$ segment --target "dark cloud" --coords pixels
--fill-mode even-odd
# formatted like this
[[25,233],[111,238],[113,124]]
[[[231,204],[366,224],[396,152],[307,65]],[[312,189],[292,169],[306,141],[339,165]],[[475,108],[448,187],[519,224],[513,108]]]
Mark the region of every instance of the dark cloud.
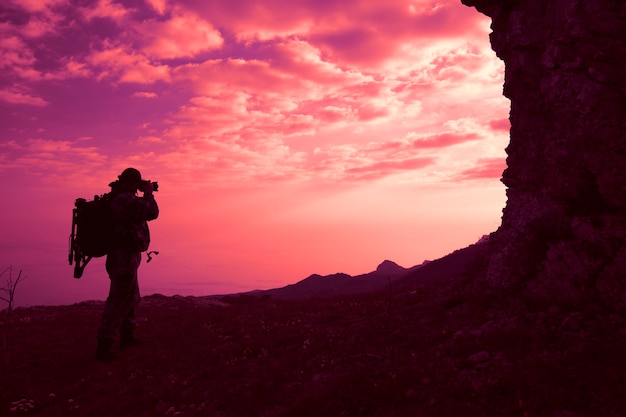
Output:
[[429,157],[417,157],[415,158],[400,160],[391,160],[375,162],[367,165],[351,168],[346,170],[346,174],[349,179],[362,180],[373,180],[385,177],[392,174],[404,171],[410,171],[418,169],[421,169],[434,164],[437,158]]
[[478,161],[477,165],[475,167],[465,170],[458,175],[456,179],[461,181],[468,180],[497,179],[501,178],[506,165],[504,158],[485,158]]
[[463,143],[483,139],[477,133],[451,133],[447,132],[416,139],[412,143],[412,147],[421,149],[434,148],[443,148],[452,146]]
[[492,130],[501,131],[507,131],[507,133],[510,129],[510,120],[507,118],[503,118],[501,119],[493,119],[489,121],[489,125]]

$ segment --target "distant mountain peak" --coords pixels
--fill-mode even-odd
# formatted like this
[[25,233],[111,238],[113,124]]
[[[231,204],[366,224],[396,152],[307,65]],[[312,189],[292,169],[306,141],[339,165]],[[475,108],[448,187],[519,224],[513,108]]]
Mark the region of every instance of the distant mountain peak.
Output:
[[376,272],[381,273],[388,273],[386,274],[393,273],[403,272],[406,270],[405,269],[394,262],[389,260],[385,260],[376,268]]

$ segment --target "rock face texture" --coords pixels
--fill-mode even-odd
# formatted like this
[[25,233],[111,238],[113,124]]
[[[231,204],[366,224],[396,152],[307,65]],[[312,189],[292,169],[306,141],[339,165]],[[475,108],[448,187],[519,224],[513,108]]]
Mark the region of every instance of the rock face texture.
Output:
[[504,95],[511,100],[511,127],[507,164],[502,180],[507,187],[507,202],[500,227],[492,236],[493,251],[483,279],[490,285],[508,287],[520,285],[540,294],[574,301],[596,296],[615,305],[626,306],[626,4],[623,0],[463,0],[464,5],[472,6],[492,19],[491,45],[496,53],[505,63]]

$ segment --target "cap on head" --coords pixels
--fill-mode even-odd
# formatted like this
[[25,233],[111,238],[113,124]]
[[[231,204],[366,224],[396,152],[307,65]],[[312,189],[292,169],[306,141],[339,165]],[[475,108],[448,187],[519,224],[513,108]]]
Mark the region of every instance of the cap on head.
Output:
[[123,183],[132,184],[132,183],[141,182],[142,180],[140,172],[137,169],[133,168],[126,168],[118,177],[119,181]]

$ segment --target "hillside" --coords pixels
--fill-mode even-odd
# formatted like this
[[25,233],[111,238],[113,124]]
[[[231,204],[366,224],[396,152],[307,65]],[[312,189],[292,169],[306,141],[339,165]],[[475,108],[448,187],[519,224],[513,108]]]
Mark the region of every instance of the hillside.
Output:
[[421,264],[408,268],[404,268],[389,260],[384,261],[372,272],[355,276],[342,273],[323,276],[314,274],[299,282],[275,289],[256,291],[247,294],[288,300],[309,298],[359,294],[373,292],[398,285],[402,286],[457,278],[475,265],[480,263],[485,257],[488,239],[484,237],[477,243],[456,251],[439,259],[432,261],[425,261]]
[[582,305],[557,304],[516,293],[484,293],[474,288],[472,273],[453,273],[446,278],[432,272],[421,282],[413,277],[373,293],[291,300],[244,295],[221,298],[152,296],[143,298],[139,335],[146,345],[122,353],[118,360],[107,365],[95,361],[95,333],[103,306],[98,303],[82,303],[69,306],[24,308],[14,311],[12,336],[13,348],[9,365],[3,367],[0,382],[0,415],[54,416],[221,416],[305,417],[310,416],[535,416],[556,417],[621,416],[626,409],[625,382],[626,321],[624,316],[592,302]]

